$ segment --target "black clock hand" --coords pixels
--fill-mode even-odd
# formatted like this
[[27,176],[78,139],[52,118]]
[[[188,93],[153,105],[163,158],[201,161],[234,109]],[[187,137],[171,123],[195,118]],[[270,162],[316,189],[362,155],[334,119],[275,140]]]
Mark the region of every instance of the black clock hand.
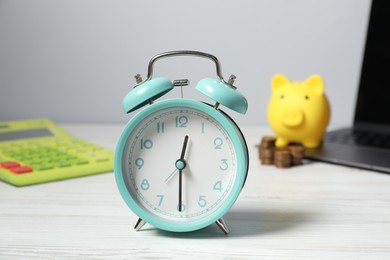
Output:
[[189,139],[188,135],[186,135],[184,141],[182,150],[180,158],[180,160],[184,160],[185,152],[187,147],[188,139]]
[[178,209],[180,213],[182,210],[182,171],[185,167],[185,162],[184,158],[187,146],[189,136],[187,134],[184,139],[184,141],[180,158],[178,161],[180,161],[182,164],[180,168],[178,169],[179,171],[179,202]]
[[179,173],[179,200],[178,209],[180,213],[182,210],[182,171],[180,168]]

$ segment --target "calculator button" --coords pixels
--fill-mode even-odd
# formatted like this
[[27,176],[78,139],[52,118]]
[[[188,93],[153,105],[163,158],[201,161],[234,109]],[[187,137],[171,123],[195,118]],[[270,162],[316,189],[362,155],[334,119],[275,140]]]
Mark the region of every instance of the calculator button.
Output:
[[72,164],[68,161],[60,161],[56,163],[56,166],[59,167],[70,167]]
[[33,168],[36,170],[47,170],[52,169],[54,168],[52,164],[36,164],[38,165],[33,165]]
[[78,159],[73,162],[78,165],[88,164],[90,162],[88,160],[82,159]]
[[104,162],[109,160],[109,158],[107,157],[97,157],[95,160],[98,162]]
[[31,172],[33,171],[31,167],[27,166],[21,166],[17,167],[14,167],[9,170],[12,171],[14,173],[18,174]]
[[1,162],[0,165],[2,168],[9,169],[16,167],[18,167],[21,165],[18,162],[10,161],[6,162]]

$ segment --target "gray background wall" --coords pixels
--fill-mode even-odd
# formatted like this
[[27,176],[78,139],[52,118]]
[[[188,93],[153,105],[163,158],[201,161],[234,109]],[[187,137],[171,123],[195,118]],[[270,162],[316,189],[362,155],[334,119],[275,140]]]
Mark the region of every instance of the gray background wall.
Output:
[[[350,125],[352,121],[370,4],[370,0],[307,0],[189,1],[174,0],[158,1],[102,1],[0,0],[0,120],[8,120],[35,117],[48,117],[58,122],[125,123],[131,116],[124,114],[121,107],[121,100],[134,84],[133,74],[140,73],[145,76],[150,58],[158,53],[170,50],[187,49],[208,52],[218,57],[221,63],[223,76],[227,79],[232,72],[237,78],[235,85],[247,98],[250,106],[247,115],[243,116],[235,113],[230,113],[240,124],[253,125],[267,125],[266,109],[270,93],[270,80],[275,73],[283,73],[292,80],[303,80],[313,73],[322,74],[326,83],[326,91],[332,106],[332,125]],[[184,89],[185,97],[209,101],[194,89],[196,82],[205,77],[215,77],[214,64],[206,59],[182,57],[158,61],[155,66],[155,76],[164,76],[172,79],[189,78],[193,85]],[[179,90],[174,90],[167,97],[179,97]]]

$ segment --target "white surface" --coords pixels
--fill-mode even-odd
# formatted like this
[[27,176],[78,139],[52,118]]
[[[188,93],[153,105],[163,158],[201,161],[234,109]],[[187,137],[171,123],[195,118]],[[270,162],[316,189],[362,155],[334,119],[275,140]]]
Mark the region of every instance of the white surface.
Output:
[[[246,117],[233,115],[240,124],[266,125],[266,106],[271,93],[270,82],[273,74],[282,73],[294,81],[304,81],[310,74],[320,73],[325,79],[325,91],[328,95],[332,106],[332,124],[351,124],[363,50],[370,0],[302,0],[192,1],[171,0],[161,1],[114,1],[92,0],[77,1],[23,0],[1,0],[0,5],[0,121],[36,117],[48,117],[58,122],[126,122],[128,117],[123,114],[121,106],[122,99],[135,83],[133,76],[138,73],[145,77],[149,60],[154,55],[164,51],[186,49],[197,50],[212,53],[220,60],[225,81],[231,73],[237,76],[235,84],[248,99],[249,109]],[[215,67],[211,61],[202,59],[176,58],[156,62],[155,75],[173,79],[189,78],[193,85],[185,90],[185,96],[195,99],[210,101],[194,89],[195,84],[204,77],[215,77]],[[170,96],[179,97],[180,90],[174,90]]]
[[[19,188],[0,182],[0,259],[58,258],[131,259],[306,259],[390,259],[390,175],[318,163],[309,163],[302,166],[283,170],[261,165],[257,158],[257,150],[255,146],[263,135],[271,133],[266,128],[243,128],[250,150],[250,169],[246,185],[237,202],[224,218],[230,229],[230,234],[226,237],[216,225],[191,233],[171,233],[157,230],[148,224],[138,233],[133,228],[137,218],[126,206],[119,194],[112,173],[98,175],[27,187]],[[68,125],[64,127],[75,135],[110,147],[114,146],[121,130],[120,126]]]

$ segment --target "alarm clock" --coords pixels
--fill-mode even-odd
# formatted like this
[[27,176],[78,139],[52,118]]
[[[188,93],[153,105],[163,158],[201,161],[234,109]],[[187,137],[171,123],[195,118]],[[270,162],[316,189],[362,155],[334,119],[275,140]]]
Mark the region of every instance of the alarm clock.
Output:
[[[213,223],[217,224],[226,235],[230,232],[223,218],[236,201],[244,185],[247,175],[249,162],[247,144],[241,131],[233,119],[220,109],[221,105],[242,114],[246,113],[248,106],[247,99],[233,87],[235,76],[231,76],[227,82],[222,77],[218,59],[211,54],[195,51],[172,51],[156,55],[149,62],[147,77],[144,81],[139,74],[136,75],[137,85],[125,97],[122,104],[126,113],[140,109],[125,126],[116,146],[114,160],[114,174],[120,194],[128,206],[139,218],[135,226],[138,232],[146,222],[160,229],[175,232],[187,232],[201,229]],[[196,89],[213,100],[213,105],[203,102],[182,97],[155,101],[174,88],[189,85],[189,80],[185,79],[171,81],[162,77],[153,78],[153,65],[158,59],[183,55],[206,58],[215,62],[217,78],[204,78],[197,83]]]

